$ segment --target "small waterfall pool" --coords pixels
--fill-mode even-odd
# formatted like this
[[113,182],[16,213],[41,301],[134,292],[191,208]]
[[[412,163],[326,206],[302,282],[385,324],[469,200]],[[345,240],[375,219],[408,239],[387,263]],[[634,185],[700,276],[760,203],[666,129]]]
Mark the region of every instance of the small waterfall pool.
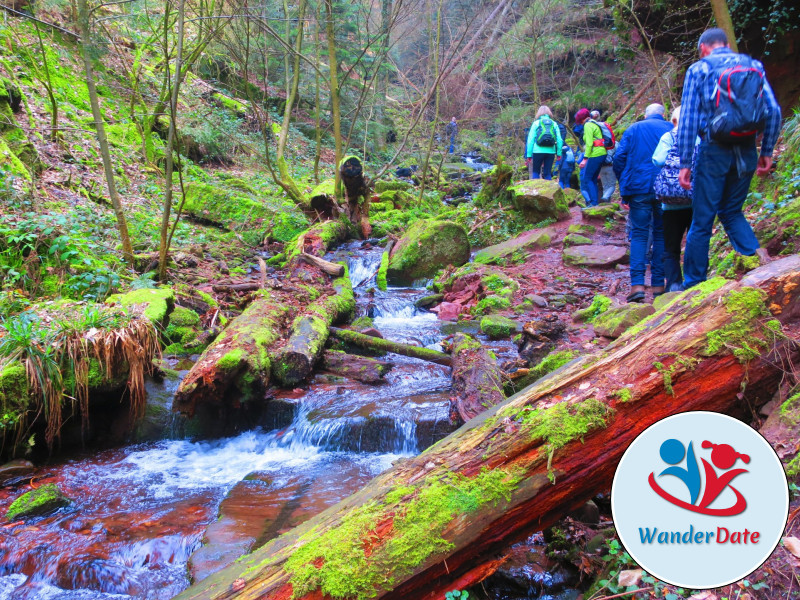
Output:
[[[296,403],[295,418],[286,429],[269,431],[254,429],[234,437],[209,441],[165,440],[96,453],[39,469],[37,484],[56,482],[74,504],[49,516],[0,527],[0,600],[94,600],[129,599],[168,600],[190,584],[190,576],[203,577],[228,563],[250,547],[239,544],[210,558],[201,552],[191,555],[203,545],[203,538],[215,539],[209,524],[228,528],[225,533],[259,545],[351,494],[402,456],[414,455],[450,431],[447,418],[449,369],[407,357],[389,356],[394,366],[383,385],[370,386],[321,374],[301,393],[285,393]],[[390,289],[384,293],[373,289],[382,249],[352,243],[327,256],[331,260],[347,260],[356,294],[359,315],[372,315],[375,327],[388,339],[438,348],[443,336],[440,323],[433,314],[415,309],[414,302],[426,293],[424,289]],[[0,490],[0,509],[4,512],[19,492]],[[221,504],[225,510],[224,518],[217,520]]]

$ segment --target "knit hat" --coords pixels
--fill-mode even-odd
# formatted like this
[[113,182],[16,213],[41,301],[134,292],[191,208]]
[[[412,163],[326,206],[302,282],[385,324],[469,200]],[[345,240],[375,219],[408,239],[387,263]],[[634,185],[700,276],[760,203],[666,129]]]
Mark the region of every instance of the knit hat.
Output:
[[585,108],[580,108],[575,115],[575,119],[576,123],[580,124],[584,122],[585,120],[589,118],[590,114],[589,110]]

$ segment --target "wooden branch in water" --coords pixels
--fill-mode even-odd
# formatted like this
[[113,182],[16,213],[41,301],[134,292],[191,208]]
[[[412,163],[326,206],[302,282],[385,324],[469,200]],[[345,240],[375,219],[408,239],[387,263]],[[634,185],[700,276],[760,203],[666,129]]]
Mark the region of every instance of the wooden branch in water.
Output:
[[568,365],[479,416],[419,456],[401,462],[374,479],[360,491],[180,594],[177,599],[281,599],[360,598],[438,600],[449,590],[472,587],[495,570],[489,561],[499,550],[550,524],[609,486],[622,453],[639,433],[664,417],[692,409],[731,413],[750,411],[739,398],[743,381],[749,391],[768,390],[781,378],[777,354],[799,355],[796,344],[779,333],[781,326],[800,314],[800,256],[791,256],[758,269],[739,282],[714,280],[686,291],[658,313],[633,328],[597,354]]
[[341,277],[345,271],[344,265],[327,261],[314,255],[304,252],[299,255],[300,260],[317,267],[324,272],[334,277]]
[[216,284],[212,285],[212,290],[216,292],[243,292],[259,290],[261,286],[257,283],[253,282],[251,283],[229,284]]
[[333,350],[326,350],[323,354],[322,366],[326,371],[367,384],[375,384],[382,383],[385,375],[394,365],[388,362],[377,360],[373,358],[355,355]]
[[451,366],[452,360],[450,355],[431,349],[405,344],[363,334],[355,331],[330,327],[330,334],[334,337],[362,348],[381,351],[390,352],[423,360],[446,366]]

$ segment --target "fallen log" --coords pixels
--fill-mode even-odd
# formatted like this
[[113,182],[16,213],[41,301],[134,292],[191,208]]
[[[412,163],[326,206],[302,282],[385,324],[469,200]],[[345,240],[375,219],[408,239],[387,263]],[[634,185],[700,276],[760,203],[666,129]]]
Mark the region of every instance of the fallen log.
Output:
[[797,359],[797,346],[781,333],[782,323],[793,316],[800,299],[800,255],[767,264],[739,282],[712,280],[684,292],[661,310],[630,330],[597,354],[573,361],[479,416],[419,456],[396,464],[355,494],[179,595],[177,599],[318,599],[322,598],[441,599],[447,590],[469,588],[497,568],[486,560],[496,551],[552,523],[610,485],[616,465],[629,444],[642,431],[660,419],[683,411],[700,410],[749,414],[741,393],[745,380],[750,394],[761,389],[767,400],[782,373],[775,367],[779,353]]
[[345,271],[344,265],[327,261],[314,255],[309,254],[305,252],[302,252],[299,257],[303,262],[315,266],[324,272],[334,277],[341,277]]
[[405,344],[371,336],[349,330],[330,327],[330,335],[338,339],[362,348],[390,352],[423,360],[446,366],[451,366],[452,360],[450,355],[431,349]]
[[180,384],[173,402],[173,410],[192,416],[198,404],[221,405],[227,403],[233,393],[237,401],[252,398],[261,390],[266,389],[270,379],[271,361],[267,348],[280,338],[283,322],[288,315],[288,307],[277,301],[267,291],[261,291],[262,296],[250,304],[242,314],[233,320],[217,339],[207,348]]
[[216,284],[212,285],[212,290],[219,293],[230,292],[240,292],[255,291],[261,288],[260,283],[253,282],[248,283],[232,284]]
[[343,275],[331,283],[335,294],[318,299],[308,306],[304,314],[296,318],[292,326],[290,338],[273,362],[273,375],[284,386],[294,386],[303,381],[310,375],[323,350],[329,334],[329,328],[331,324],[342,320],[353,312],[355,305],[353,290],[346,268],[340,265],[343,270]]
[[462,333],[457,333],[454,338],[451,352],[453,364],[452,375],[452,392],[450,410],[451,421],[458,424],[463,424],[489,408],[505,400],[503,389],[503,375],[498,366],[496,358],[492,357],[479,341]]
[[304,252],[321,258],[332,246],[346,238],[348,233],[346,224],[339,220],[331,220],[318,223],[297,236],[294,240],[288,243],[286,252],[288,264],[294,264]]
[[326,350],[323,354],[322,364],[325,371],[367,384],[375,384],[382,383],[385,375],[394,366],[390,363],[367,357],[349,354],[341,351],[331,350]]
[[362,162],[358,157],[350,155],[343,158],[340,164],[340,174],[346,197],[347,203],[346,213],[351,222],[359,225],[364,239],[369,238],[371,231],[369,220],[368,182],[364,175]]

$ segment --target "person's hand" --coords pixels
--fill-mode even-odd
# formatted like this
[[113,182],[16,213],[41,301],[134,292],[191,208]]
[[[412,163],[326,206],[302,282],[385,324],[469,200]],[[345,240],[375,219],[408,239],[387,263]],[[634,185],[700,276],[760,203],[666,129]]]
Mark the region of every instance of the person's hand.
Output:
[[532,158],[528,157],[527,157],[525,161],[525,163],[528,167],[529,166],[532,164]]
[[679,182],[682,188],[687,189],[685,190],[690,190],[692,185],[691,178],[691,169],[687,168],[682,168],[679,173]]
[[770,172],[772,165],[772,157],[764,156],[760,156],[758,160],[758,166],[757,164],[756,174],[760,176],[766,176]]
[[587,159],[583,159],[579,164],[579,169],[584,169],[587,163]]

